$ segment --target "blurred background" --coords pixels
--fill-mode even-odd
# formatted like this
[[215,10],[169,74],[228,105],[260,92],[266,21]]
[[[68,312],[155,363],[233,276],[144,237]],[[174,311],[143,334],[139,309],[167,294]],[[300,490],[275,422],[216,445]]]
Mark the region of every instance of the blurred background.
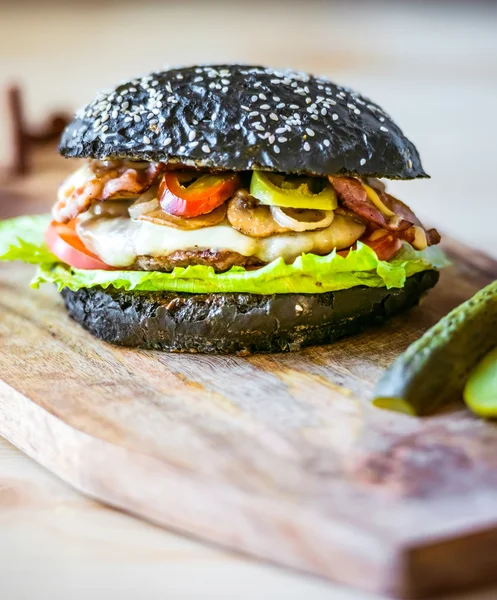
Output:
[[0,2],[0,208],[0,217],[19,212],[43,212],[53,201],[57,184],[71,165],[55,156],[55,144],[39,144],[32,171],[25,177],[14,176],[11,167],[16,155],[7,91],[8,85],[19,84],[27,124],[38,136],[52,112],[70,112],[93,98],[97,89],[109,87],[123,79],[168,65],[241,61],[307,70],[358,89],[385,107],[419,148],[431,181],[395,182],[389,187],[430,223],[442,231],[497,256],[497,201],[492,178],[497,166],[497,4],[493,2],[353,1],[346,2],[309,0],[302,2],[259,0],[237,2],[203,1],[60,1]]

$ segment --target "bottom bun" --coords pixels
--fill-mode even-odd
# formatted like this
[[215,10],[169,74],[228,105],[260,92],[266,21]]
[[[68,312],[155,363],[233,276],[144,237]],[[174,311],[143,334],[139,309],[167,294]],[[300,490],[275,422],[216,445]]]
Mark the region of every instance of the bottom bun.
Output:
[[407,278],[404,288],[372,288],[360,286],[345,290],[319,294],[288,294],[260,295],[241,293],[224,293],[198,294],[163,292],[124,291],[113,288],[103,289],[98,287],[82,289],[76,292],[64,289],[62,294],[70,316],[95,336],[107,342],[125,346],[155,349],[171,352],[238,353],[294,351],[306,346],[331,343],[343,337],[357,333],[369,326],[376,325],[417,304],[423,293],[437,283],[439,276],[438,271],[428,270]]

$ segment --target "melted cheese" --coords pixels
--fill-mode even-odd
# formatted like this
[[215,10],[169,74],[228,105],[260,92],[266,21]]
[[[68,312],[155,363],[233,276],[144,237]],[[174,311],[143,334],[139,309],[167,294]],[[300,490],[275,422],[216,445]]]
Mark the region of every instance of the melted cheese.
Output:
[[281,234],[262,239],[253,238],[242,234],[226,223],[196,230],[185,231],[144,221],[137,221],[122,217],[109,218],[94,216],[90,212],[79,217],[77,229],[79,235],[87,247],[109,265],[117,267],[125,267],[131,265],[138,256],[166,256],[178,250],[202,250],[233,251],[245,256],[253,256],[265,262],[270,262],[281,257],[289,264],[303,253],[328,254],[334,249],[348,248],[361,236],[365,229],[363,225],[345,216],[337,215],[330,226],[319,231]]

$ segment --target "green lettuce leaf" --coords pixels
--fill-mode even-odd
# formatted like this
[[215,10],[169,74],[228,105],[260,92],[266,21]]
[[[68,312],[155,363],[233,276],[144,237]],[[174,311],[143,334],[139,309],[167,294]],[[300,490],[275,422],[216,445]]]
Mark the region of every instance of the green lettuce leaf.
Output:
[[318,293],[350,288],[359,285],[374,287],[402,287],[407,277],[421,271],[445,266],[448,262],[439,248],[431,247],[419,253],[406,243],[393,260],[388,262],[379,260],[373,250],[361,243],[344,258],[334,252],[326,256],[304,254],[288,265],[281,258],[259,269],[248,271],[241,267],[234,267],[227,272],[216,274],[212,267],[200,266],[177,268],[171,273],[136,271],[125,271],[79,270],[59,262],[46,247],[43,236],[50,217],[23,217],[0,223],[0,260],[18,260],[39,264],[39,270],[33,284],[34,288],[45,282],[54,283],[60,290],[66,287],[72,290],[96,286],[145,291],[171,291],[197,293],[226,292],[239,292],[265,294],[282,293]]
[[4,221],[0,221],[0,261],[8,261],[19,260],[26,263],[37,264],[52,264],[58,260],[50,251],[46,245],[44,240],[45,232],[51,219],[49,215],[38,215],[34,216],[25,216],[14,219]]

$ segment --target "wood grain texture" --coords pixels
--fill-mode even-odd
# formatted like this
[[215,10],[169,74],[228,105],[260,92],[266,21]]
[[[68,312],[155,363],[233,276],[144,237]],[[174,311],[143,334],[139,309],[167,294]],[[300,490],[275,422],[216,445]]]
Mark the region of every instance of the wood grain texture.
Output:
[[382,370],[426,328],[497,275],[497,263],[450,242],[446,245],[456,263],[444,273],[440,284],[419,307],[385,327],[339,343],[292,354],[242,358],[163,354],[110,347],[94,339],[66,318],[59,296],[49,287],[37,292],[27,289],[31,268],[5,264],[0,269],[0,434],[68,482],[89,495],[154,522],[291,567],[370,590],[411,597],[496,579],[497,493],[497,428],[472,417],[460,404],[438,416],[420,420],[371,408],[368,398]]

